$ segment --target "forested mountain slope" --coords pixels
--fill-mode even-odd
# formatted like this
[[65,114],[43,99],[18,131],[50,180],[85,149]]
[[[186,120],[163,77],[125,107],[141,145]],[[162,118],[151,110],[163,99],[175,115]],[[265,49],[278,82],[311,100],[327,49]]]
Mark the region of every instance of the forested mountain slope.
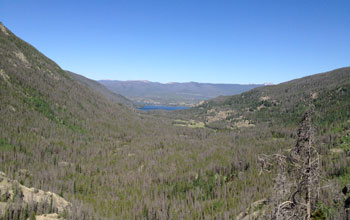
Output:
[[206,123],[209,127],[220,128],[233,128],[239,126],[252,126],[261,122],[295,124],[305,111],[305,100],[312,100],[316,107],[316,119],[318,123],[325,123],[328,125],[333,123],[337,124],[338,120],[342,120],[350,116],[350,94],[350,68],[346,67],[328,72],[309,76],[276,85],[257,88],[243,94],[232,96],[223,96],[208,101],[201,105],[190,110],[193,115]]
[[[93,160],[104,147],[97,147],[107,139],[113,139],[114,143],[125,142],[138,134],[142,130],[140,121],[132,111],[123,105],[112,102],[106,97],[95,92],[86,86],[81,84],[70,76],[51,60],[46,57],[30,45],[18,38],[0,23],[0,155],[0,170],[12,177],[20,178],[19,169],[27,169],[21,183],[27,186],[51,191],[62,194],[73,187],[74,179],[70,170],[77,168],[69,165],[74,163],[78,166],[85,160]],[[132,131],[129,127],[133,127]]]
[[[4,209],[6,219],[24,219],[32,215],[56,212],[56,195],[62,197],[69,205],[67,212],[58,213],[67,219],[230,219],[250,216],[245,212],[264,210],[264,203],[252,203],[258,200],[267,202],[273,193],[275,171],[261,175],[258,155],[288,152],[295,144],[297,136],[296,128],[306,108],[304,100],[311,90],[316,109],[314,123],[317,128],[315,143],[320,153],[322,180],[321,185],[325,187],[321,192],[313,211],[324,215],[329,219],[340,219],[345,216],[344,203],[349,196],[340,192],[350,180],[350,146],[349,87],[348,68],[317,76],[276,86],[258,88],[238,96],[217,98],[191,110],[175,113],[172,117],[182,116],[190,120],[203,120],[208,127],[179,125],[169,118],[140,113],[115,102],[71,77],[53,62],[27,43],[18,38],[5,27],[0,24],[0,170],[7,175],[0,174],[0,209]],[[31,187],[35,188],[28,191],[41,194],[48,191],[55,199],[51,199],[39,209],[34,200],[24,204],[26,196],[21,196]],[[13,191],[7,193],[4,188]]]
[[[315,133],[312,144],[317,150],[320,159],[318,176],[319,180],[312,190],[318,191],[317,198],[312,205],[314,219],[341,219],[349,217],[348,209],[350,205],[348,191],[350,179],[350,68],[346,67],[323,73],[317,74],[276,85],[257,88],[239,95],[218,98],[210,100],[199,106],[185,111],[175,113],[171,116],[186,119],[195,119],[204,122],[204,126],[219,131],[235,131],[239,133],[255,130],[271,132],[269,154],[274,156],[279,155],[287,155],[293,146],[285,144],[280,150],[270,151],[277,143],[281,140],[285,140],[289,137],[299,139],[300,130],[296,133],[300,120],[308,109],[312,108],[312,125]],[[239,215],[244,219],[254,218],[261,219],[263,214],[269,210],[262,208],[270,199],[258,201],[260,211],[248,207],[246,211]],[[287,201],[292,197],[285,197],[278,201]],[[276,160],[276,168],[274,172],[277,172],[279,166]],[[291,183],[285,182],[286,186]],[[178,124],[175,119],[174,124]],[[268,166],[273,166],[273,162]],[[251,207],[255,207],[253,202]]]
[[[1,24],[0,29],[0,169],[8,178],[18,183],[9,188],[16,192],[15,200],[5,191],[1,191],[0,206],[6,219],[22,218],[54,211],[49,202],[42,209],[34,202],[22,203],[21,191],[17,190],[18,184],[57,194],[72,204],[71,212],[67,211],[63,216],[68,219],[149,219],[210,218],[225,216],[232,218],[251,202],[251,198],[261,197],[264,191],[252,194],[256,182],[267,185],[268,181],[262,179],[246,184],[246,180],[255,178],[255,171],[247,167],[255,167],[252,149],[247,149],[242,137],[239,145],[233,149],[233,140],[238,140],[235,135],[217,134],[207,129],[195,129],[173,126],[171,120],[139,114],[120,104],[114,102],[72,78],[56,64],[27,43],[17,37]],[[234,181],[224,181],[239,174],[240,178]],[[0,184],[6,183],[2,177]],[[254,139],[249,144],[257,143]]]
[[113,101],[117,102],[118,103],[124,104],[128,106],[133,106],[133,105],[132,101],[128,99],[121,95],[115,93],[111,91],[98,82],[87,78],[81,75],[68,71],[66,71],[68,74],[69,75],[78,81],[89,87],[94,90],[102,94]]

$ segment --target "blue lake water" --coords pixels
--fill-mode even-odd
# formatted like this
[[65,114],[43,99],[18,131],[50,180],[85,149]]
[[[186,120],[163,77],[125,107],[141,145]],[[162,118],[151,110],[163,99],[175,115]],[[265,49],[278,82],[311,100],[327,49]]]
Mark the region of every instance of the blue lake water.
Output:
[[138,109],[143,111],[156,110],[180,110],[189,109],[189,107],[181,106],[160,106],[150,105],[146,105],[141,108]]

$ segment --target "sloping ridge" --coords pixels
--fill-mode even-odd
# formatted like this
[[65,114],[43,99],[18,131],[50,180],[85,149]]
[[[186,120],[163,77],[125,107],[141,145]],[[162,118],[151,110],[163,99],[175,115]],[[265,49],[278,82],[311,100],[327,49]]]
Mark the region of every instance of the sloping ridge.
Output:
[[[12,179],[23,179],[22,185],[38,188],[59,194],[64,189],[63,198],[72,198],[74,180],[78,176],[73,176],[69,174],[72,167],[76,167],[93,151],[97,151],[96,146],[103,147],[102,142],[108,137],[116,143],[136,135],[136,131],[127,128],[141,126],[138,118],[129,108],[112,101],[108,98],[76,80],[65,72],[54,62],[46,57],[33,47],[16,36],[0,23],[0,154],[0,170],[11,175]],[[23,178],[17,175],[18,168],[28,168],[28,173]],[[70,201],[75,208],[77,200]],[[44,194],[39,191],[35,195]],[[69,164],[61,167],[60,164]],[[63,176],[70,175],[69,179]],[[64,177],[67,181],[61,181]]]
[[304,94],[308,94],[315,91],[327,89],[333,89],[340,86],[350,84],[350,67],[345,67],[326,72],[312,75],[289,81],[276,85],[267,86],[259,88],[254,89],[248,92],[235,96],[218,97],[218,98],[210,100],[211,101],[220,103],[235,99],[239,97],[250,96],[250,93],[272,96],[270,98],[282,99],[291,96],[298,96]]
[[[0,65],[1,105],[0,110],[2,115],[1,122],[9,125],[6,129],[2,127],[0,130],[5,136],[9,132],[9,128],[18,126],[9,126],[14,123],[13,118],[15,114],[17,118],[15,121],[19,123],[23,122],[25,118],[33,122],[32,127],[41,127],[37,122],[45,118],[42,122],[56,126],[68,128],[73,131],[82,131],[94,129],[88,125],[91,124],[83,122],[87,119],[91,120],[95,118],[103,119],[113,115],[118,115],[131,114],[127,108],[110,101],[102,92],[98,93],[87,86],[79,82],[65,72],[55,63],[46,57],[29,44],[18,38],[1,24],[3,30],[7,32],[0,31]],[[122,101],[122,96],[117,99]],[[22,125],[25,129],[28,125]]]
[[113,92],[108,89],[104,86],[98,82],[90,79],[78,74],[68,71],[66,71],[68,75],[85,85],[97,92],[98,92],[105,96],[111,100],[115,102],[123,104],[129,106],[133,106],[133,105],[132,101],[121,95]]
[[[222,96],[208,101],[188,111],[195,115],[201,120],[208,124],[213,124],[213,117],[216,124],[214,127],[218,127],[218,124],[223,123],[226,125],[220,125],[221,128],[234,127],[234,124],[244,122],[248,125],[254,125],[256,121],[260,121],[273,122],[282,121],[288,124],[297,122],[306,108],[306,101],[311,101],[315,105],[319,122],[325,123],[328,119],[329,123],[332,119],[325,117],[328,115],[335,115],[345,113],[350,108],[348,100],[350,100],[350,67],[346,67],[327,72],[313,75],[275,85],[257,88],[239,95],[229,96]],[[216,117],[224,113],[228,113],[221,117]]]

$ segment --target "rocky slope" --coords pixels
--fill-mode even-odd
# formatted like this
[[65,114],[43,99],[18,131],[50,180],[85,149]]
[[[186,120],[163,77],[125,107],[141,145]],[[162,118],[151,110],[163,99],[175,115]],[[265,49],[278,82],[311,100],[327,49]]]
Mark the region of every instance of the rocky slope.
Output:
[[50,216],[67,215],[71,212],[72,204],[56,194],[48,191],[44,191],[39,189],[33,188],[29,188],[19,183],[15,180],[8,178],[5,173],[1,172],[0,173],[0,219],[14,219],[21,216],[22,218],[32,213],[40,214],[51,213],[56,213]]

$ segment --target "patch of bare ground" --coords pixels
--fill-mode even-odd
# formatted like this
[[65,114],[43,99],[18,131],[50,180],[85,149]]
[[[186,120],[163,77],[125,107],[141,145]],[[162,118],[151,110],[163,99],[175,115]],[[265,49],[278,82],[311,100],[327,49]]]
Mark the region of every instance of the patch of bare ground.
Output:
[[35,216],[35,219],[38,220],[63,220],[65,219],[61,217],[56,213],[51,213],[53,214],[49,214],[39,215]]
[[236,122],[235,121],[234,126],[238,128],[242,128],[255,127],[255,124],[252,123],[248,120],[241,120]]
[[22,52],[18,51],[19,52],[14,52],[15,56],[22,62],[26,65],[24,66],[28,66],[26,67],[30,66],[30,64],[25,56]]
[[9,34],[6,28],[0,23],[0,29],[5,35],[9,35]]
[[226,118],[234,113],[234,111],[232,110],[220,111],[216,112],[215,109],[212,109],[207,111],[207,114],[213,114],[215,115],[210,115],[206,117],[206,119],[208,123],[224,120],[226,120]]

